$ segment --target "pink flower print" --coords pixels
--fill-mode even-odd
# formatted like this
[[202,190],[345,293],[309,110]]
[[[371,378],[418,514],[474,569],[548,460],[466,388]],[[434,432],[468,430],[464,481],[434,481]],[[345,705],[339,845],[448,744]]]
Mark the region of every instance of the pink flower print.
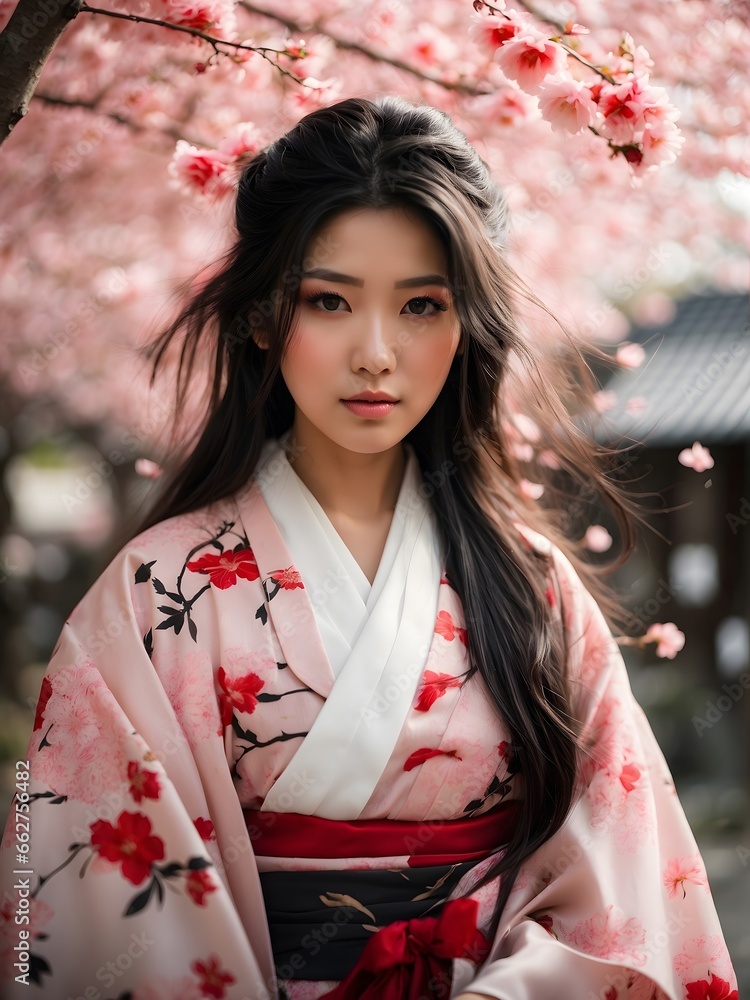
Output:
[[706,980],[700,980],[686,984],[686,1000],[739,1000],[738,989],[732,990],[729,982],[710,973],[711,977],[710,983]]
[[642,966],[647,960],[644,952],[645,940],[645,931],[640,920],[635,917],[626,918],[622,910],[610,904],[604,912],[599,912],[587,920],[578,921],[565,943],[579,947],[588,954],[614,961]]
[[77,665],[64,667],[54,674],[44,714],[46,741],[51,745],[35,750],[35,764],[38,779],[57,792],[90,804],[98,804],[105,792],[114,791],[120,792],[127,764],[122,710],[93,662],[88,660]]
[[238,577],[252,581],[260,578],[256,560],[251,548],[244,547],[240,544],[232,550],[217,554],[208,553],[195,560],[188,562],[187,569],[193,572],[208,574],[210,582],[213,586],[223,590],[227,589],[237,583]]
[[160,787],[157,773],[147,769],[142,769],[137,761],[128,761],[127,774],[130,785],[130,793],[136,803],[140,803],[144,798],[159,799]]
[[420,711],[427,711],[434,704],[436,700],[444,695],[449,687],[461,686],[461,678],[447,673],[439,673],[429,670],[425,670],[423,683],[421,688],[415,710]]
[[457,754],[457,750],[444,751],[439,749],[421,748],[412,753],[405,762],[403,770],[408,771],[430,759],[437,756],[442,755],[454,757],[458,760],[463,760]]
[[733,972],[730,960],[726,950],[723,938],[720,934],[704,934],[688,939],[683,944],[682,949],[674,960],[675,971],[685,983],[704,980],[712,969],[715,976],[724,978],[728,981],[733,981]]
[[443,610],[438,613],[434,631],[450,642],[457,636],[466,646],[468,642],[466,629],[458,627],[448,611]]
[[270,573],[270,577],[276,581],[282,589],[290,590],[304,587],[302,579],[299,573],[292,566],[285,569],[276,570]]
[[258,703],[257,695],[265,684],[257,674],[252,672],[237,678],[229,678],[223,667],[219,667],[218,674],[219,684],[222,690],[219,696],[221,707],[222,726],[230,725],[234,709],[251,714],[255,709]]
[[623,767],[619,776],[619,780],[626,792],[631,792],[635,787],[641,775],[640,769],[633,764],[627,764]]
[[678,888],[682,889],[683,900],[686,896],[686,888],[685,883],[689,882],[699,886],[703,886],[708,890],[708,884],[705,870],[699,854],[686,857],[676,857],[670,859],[663,873],[663,882],[667,889],[670,898],[675,898]]

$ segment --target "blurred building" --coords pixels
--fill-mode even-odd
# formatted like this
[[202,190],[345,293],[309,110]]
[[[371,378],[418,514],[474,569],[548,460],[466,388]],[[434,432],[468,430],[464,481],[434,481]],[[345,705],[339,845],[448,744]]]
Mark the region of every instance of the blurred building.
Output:
[[673,318],[664,324],[633,327],[627,340],[642,346],[646,358],[637,368],[618,370],[604,386],[610,403],[596,432],[600,439],[623,447],[635,442],[627,473],[631,491],[642,495],[652,529],[642,528],[636,555],[619,574],[618,583],[644,630],[653,622],[673,621],[686,635],[686,646],[673,661],[659,661],[634,670],[634,689],[649,714],[672,767],[693,780],[692,820],[732,824],[747,818],[750,771],[750,320],[747,295],[713,293],[677,300]]

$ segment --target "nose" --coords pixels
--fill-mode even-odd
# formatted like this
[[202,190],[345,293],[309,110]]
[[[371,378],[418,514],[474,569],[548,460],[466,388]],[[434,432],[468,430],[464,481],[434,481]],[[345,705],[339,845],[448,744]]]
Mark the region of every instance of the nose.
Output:
[[376,312],[363,319],[352,354],[352,369],[356,372],[367,372],[375,376],[384,371],[392,371],[396,368],[398,353],[398,343],[397,332],[387,323],[383,319],[381,315]]

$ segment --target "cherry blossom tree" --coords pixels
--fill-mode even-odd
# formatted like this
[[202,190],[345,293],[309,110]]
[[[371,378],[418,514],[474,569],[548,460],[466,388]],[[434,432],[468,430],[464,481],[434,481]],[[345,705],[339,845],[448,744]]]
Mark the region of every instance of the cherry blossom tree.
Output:
[[19,399],[42,396],[70,419],[141,425],[144,451],[171,414],[165,395],[144,424],[146,380],[135,364],[134,346],[167,317],[175,288],[212,261],[226,236],[237,160],[275,138],[311,109],[349,95],[393,92],[445,108],[480,151],[509,195],[513,218],[511,249],[520,271],[569,328],[585,339],[618,341],[628,329],[622,313],[652,316],[669,307],[665,293],[687,276],[734,288],[743,281],[747,217],[738,209],[750,167],[745,126],[750,100],[746,67],[750,33],[746,5],[718,0],[664,0],[657,15],[645,0],[505,5],[477,0],[372,0],[356,5],[333,0],[256,4],[239,0],[119,0],[99,9],[82,2],[22,2],[0,8],[4,99],[0,119],[13,127],[2,148],[2,296],[7,331],[0,341],[0,372]]

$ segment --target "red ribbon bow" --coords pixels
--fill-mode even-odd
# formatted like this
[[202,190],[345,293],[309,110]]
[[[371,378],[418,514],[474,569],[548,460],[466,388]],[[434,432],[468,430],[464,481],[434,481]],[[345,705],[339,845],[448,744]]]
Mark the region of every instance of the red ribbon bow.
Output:
[[380,929],[367,943],[358,961],[343,981],[320,1000],[422,1000],[434,996],[447,997],[450,992],[453,958],[466,958],[479,964],[490,951],[490,942],[476,927],[478,904],[475,899],[460,898],[446,902],[439,917],[416,918],[406,921],[395,921]]

